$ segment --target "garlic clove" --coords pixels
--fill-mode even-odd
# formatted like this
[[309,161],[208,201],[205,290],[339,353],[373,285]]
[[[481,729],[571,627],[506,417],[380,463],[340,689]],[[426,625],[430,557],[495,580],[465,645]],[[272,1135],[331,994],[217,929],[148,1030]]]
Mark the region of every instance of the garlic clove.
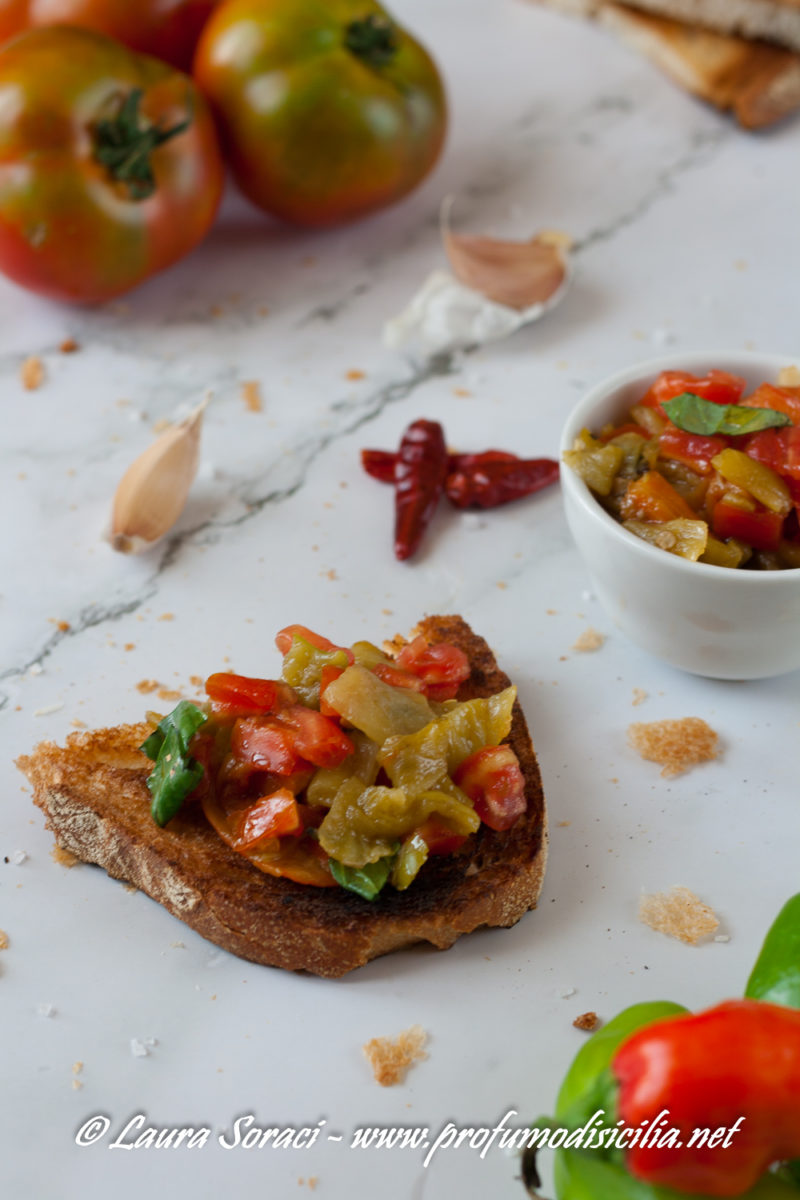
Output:
[[149,549],[172,528],[183,510],[198,467],[203,414],[207,399],[182,422],[169,428],[131,464],[121,480],[114,497],[109,541],[114,550],[124,553],[140,553]]
[[499,304],[517,310],[523,310],[550,299],[564,283],[567,274],[566,251],[570,241],[566,235],[547,232],[538,235],[526,242],[507,241],[480,235],[453,234],[449,227],[449,213],[451,204],[446,202],[442,211],[442,235],[444,247],[456,278],[463,284]]

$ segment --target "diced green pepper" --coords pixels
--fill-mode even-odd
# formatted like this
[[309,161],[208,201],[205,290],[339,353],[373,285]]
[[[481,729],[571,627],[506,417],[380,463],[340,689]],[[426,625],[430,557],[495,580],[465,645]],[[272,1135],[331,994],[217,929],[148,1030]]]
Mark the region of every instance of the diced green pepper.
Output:
[[355,777],[367,785],[374,783],[378,773],[378,746],[359,730],[354,730],[348,734],[356,749],[336,768],[319,768],[312,778],[306,791],[307,802],[312,805],[330,807],[340,786],[350,777]]
[[402,844],[391,873],[391,883],[398,890],[405,890],[414,880],[427,859],[429,853],[428,846],[424,838],[419,833],[412,833]]
[[326,687],[326,701],[349,723],[366,734],[371,740],[381,745],[391,736],[413,733],[428,724],[434,715],[425,697],[419,692],[398,688],[384,682],[364,666],[352,665]]
[[603,444],[592,437],[585,428],[578,436],[572,449],[564,452],[563,459],[584,481],[591,490],[602,497],[609,495],[624,458],[624,451],[620,445]]
[[439,788],[465,759],[484,747],[498,745],[510,731],[516,688],[510,687],[489,698],[476,698],[459,704],[453,709],[416,732],[393,738],[380,749],[379,760],[394,785],[415,792]]
[[336,648],[328,651],[317,648],[297,633],[293,632],[291,645],[284,657],[282,672],[282,679],[293,688],[306,706],[319,709],[320,677],[324,666],[329,665],[345,669],[348,665],[348,659],[344,650]]

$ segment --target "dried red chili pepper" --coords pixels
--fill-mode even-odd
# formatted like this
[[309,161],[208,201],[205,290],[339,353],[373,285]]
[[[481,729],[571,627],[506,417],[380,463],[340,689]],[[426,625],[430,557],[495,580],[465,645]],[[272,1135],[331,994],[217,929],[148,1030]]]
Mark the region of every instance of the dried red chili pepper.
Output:
[[[476,462],[472,466],[448,473],[446,484],[446,494],[451,503],[458,508],[492,508],[531,494],[553,483],[558,479],[559,467],[556,461],[548,459],[538,459],[526,460],[518,459],[514,461],[492,460]],[[469,456],[478,461],[481,455]]]
[[[394,474],[398,456],[397,452],[375,449],[362,449],[361,454],[362,465],[367,474],[381,482],[394,483]],[[463,454],[449,453],[448,458],[448,471],[469,470],[486,462],[496,461],[509,462],[520,461],[518,456],[512,453],[498,450],[489,450],[475,454]]]
[[448,458],[442,426],[436,422],[417,420],[409,426],[402,439],[394,472],[395,490],[395,557],[402,561],[411,557],[418,548],[443,493],[447,474]]
[[362,465],[367,474],[381,482],[393,483],[395,476],[395,467],[398,460],[398,453],[391,451],[386,451],[375,449],[362,449],[361,454]]
[[448,472],[463,471],[470,471],[491,462],[517,462],[521,461],[518,455],[509,452],[493,449],[477,453],[450,454],[448,460]]

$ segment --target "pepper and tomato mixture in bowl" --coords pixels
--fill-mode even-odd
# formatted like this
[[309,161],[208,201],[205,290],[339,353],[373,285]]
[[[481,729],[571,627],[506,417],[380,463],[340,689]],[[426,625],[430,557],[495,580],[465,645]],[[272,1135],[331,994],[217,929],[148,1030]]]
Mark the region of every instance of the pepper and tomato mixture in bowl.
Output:
[[599,598],[617,625],[636,643],[671,664],[694,673],[722,678],[764,678],[800,667],[800,376],[790,358],[748,353],[690,354],[637,365],[599,384],[576,406],[562,433],[562,483],[567,521],[591,574]]
[[459,647],[417,635],[391,655],[365,640],[343,648],[298,624],[279,632],[275,641],[284,658],[280,679],[263,679],[219,672],[207,678],[205,703],[182,701],[168,716],[151,715],[154,730],[141,749],[156,764],[148,780],[155,822],[164,826],[186,802],[201,805],[208,821],[225,843],[266,873],[315,887],[342,887],[372,901],[386,885],[402,891],[411,886],[430,856],[454,855],[483,824],[496,831],[509,830],[526,810],[524,777],[513,749],[502,741],[510,733],[516,689],[510,686],[494,695],[458,701],[455,694],[470,674],[470,661]]

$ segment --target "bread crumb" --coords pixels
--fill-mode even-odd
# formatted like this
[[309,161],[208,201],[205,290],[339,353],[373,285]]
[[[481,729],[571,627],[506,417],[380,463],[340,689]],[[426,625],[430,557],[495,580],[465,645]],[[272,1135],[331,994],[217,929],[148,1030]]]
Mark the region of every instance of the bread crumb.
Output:
[[129,893],[135,893],[139,890],[136,885],[126,881],[123,881],[122,884],[123,890]]
[[350,381],[358,381],[365,378],[366,374],[362,369],[352,368],[345,372],[345,378]]
[[9,939],[8,935],[4,930],[0,929],[0,950],[8,949],[9,945]]
[[174,621],[174,613],[170,612],[165,612],[160,615],[157,619],[159,621]]
[[136,647],[136,643],[129,642],[124,644],[124,650],[127,652],[133,651]]
[[562,820],[557,823],[557,827],[564,828],[569,827],[571,823],[569,820]]
[[639,907],[639,919],[651,928],[691,945],[697,944],[701,939],[714,933],[719,926],[719,921],[712,909],[687,888],[682,886],[674,886],[669,893],[658,893],[641,896]]
[[51,858],[57,863],[67,868],[72,868],[81,861],[75,854],[54,842],[51,852]]
[[20,370],[20,379],[25,390],[37,390],[42,384],[45,377],[44,365],[38,356],[29,356],[22,364]]
[[82,1061],[77,1061],[73,1063],[72,1070],[73,1074],[81,1074],[84,1065]]
[[794,364],[781,369],[778,374],[777,383],[779,387],[789,387],[793,388],[800,387],[800,368]]
[[600,1022],[597,1013],[593,1011],[589,1011],[578,1016],[573,1022],[574,1027],[583,1031],[592,1032],[599,1028]]
[[408,1070],[417,1061],[427,1057],[424,1047],[428,1036],[420,1025],[415,1025],[403,1032],[395,1038],[373,1038],[363,1046],[363,1050],[372,1067],[375,1080],[382,1086],[393,1086],[404,1081]]
[[181,692],[178,690],[170,689],[166,687],[161,687],[158,692],[159,699],[166,701],[181,700]]
[[77,352],[80,348],[79,344],[73,337],[66,337],[61,343],[59,347],[60,352],[64,354],[69,354]]
[[241,384],[241,396],[247,410],[256,413],[261,412],[263,408],[259,382],[251,380]]
[[571,250],[574,244],[574,239],[568,232],[552,229],[554,230],[544,230],[538,233],[535,240],[544,245],[549,246],[565,251]]
[[628,729],[628,737],[631,745],[645,759],[662,765],[661,775],[668,778],[682,773],[694,765],[717,758],[718,735],[703,719],[695,717],[687,717],[681,719],[631,724]]
[[143,679],[135,684],[136,690],[143,694],[149,694],[157,690],[161,685],[158,680],[150,679]]
[[633,690],[632,706],[638,706],[647,699],[648,693],[643,689],[636,687]]
[[455,396],[463,398],[468,398],[472,396],[472,394],[467,388],[461,387],[455,387],[451,390]]
[[573,644],[572,649],[579,652],[593,652],[599,650],[603,645],[605,641],[605,635],[596,630],[592,626],[585,629]]
[[87,728],[86,722],[83,721],[78,718],[73,718],[70,723],[73,728],[78,729],[83,729]]
[[552,609],[547,609],[546,611],[546,615],[556,615],[558,614],[558,610]]
[[84,1085],[80,1079],[73,1077],[72,1080],[72,1089],[77,1091],[82,1089]]

